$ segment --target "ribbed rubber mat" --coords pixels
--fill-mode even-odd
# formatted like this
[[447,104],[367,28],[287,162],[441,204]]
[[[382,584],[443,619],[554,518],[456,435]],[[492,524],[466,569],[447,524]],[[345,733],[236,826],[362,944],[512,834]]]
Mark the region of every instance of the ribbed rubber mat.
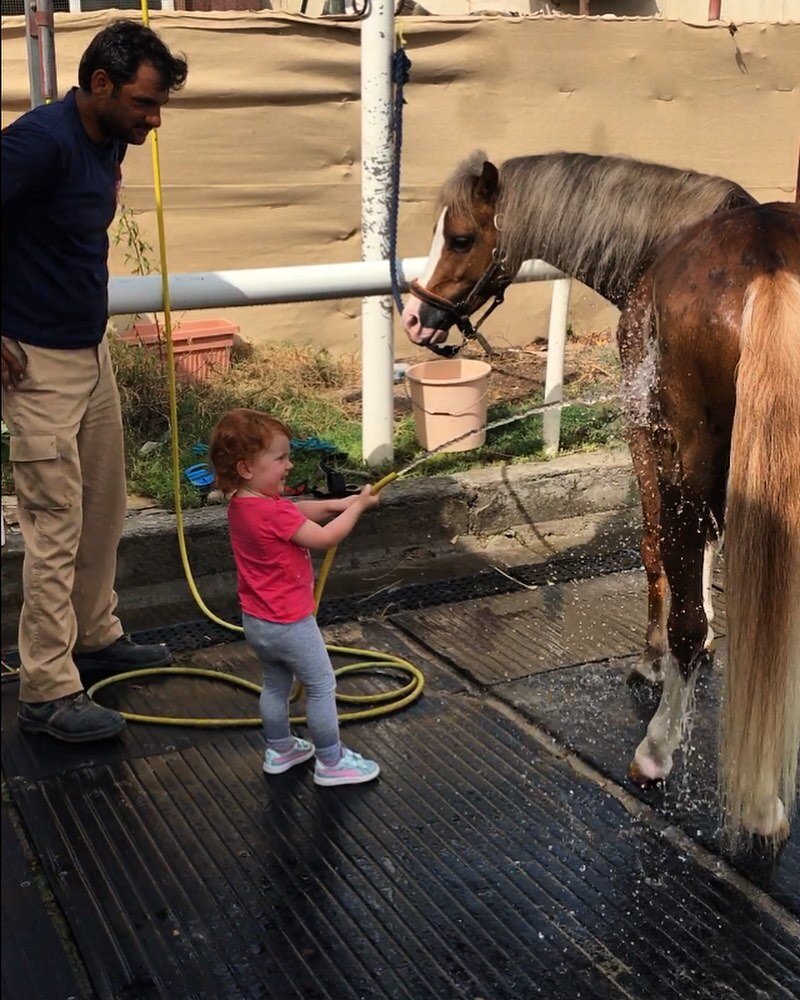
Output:
[[[393,615],[391,621],[475,681],[486,686],[579,663],[599,661],[636,653],[643,647],[646,621],[646,579],[643,570],[632,570],[502,595]],[[724,592],[713,590],[715,614],[714,629],[718,637],[726,633]]]
[[545,753],[512,722],[464,694],[428,697],[405,713],[359,729],[357,745],[381,761],[380,781],[359,787],[318,790],[304,766],[274,780],[261,775],[259,757],[241,737],[219,735],[212,744],[106,766],[77,768],[58,778],[16,783],[13,789],[101,998],[372,1000],[515,1000],[537,996],[558,1000],[623,997],[668,1000],[796,997],[800,982],[799,937],[625,813],[619,803]]
[[536,590],[395,615],[391,621],[481,684],[490,685],[573,664],[625,655],[636,650],[643,641],[646,612],[646,584],[643,572],[626,572],[594,579],[543,587]]
[[[10,780],[31,780],[61,774],[73,768],[116,764],[125,759],[174,751],[215,741],[220,730],[187,727],[130,724],[121,739],[80,745],[60,743],[45,736],[25,736],[19,732],[16,722],[18,684],[8,683],[2,686],[2,767]],[[97,694],[100,703],[115,709],[148,716],[221,719],[259,717],[258,696],[224,683],[191,677],[160,676],[112,685]],[[428,683],[434,683],[439,691],[457,691],[463,688],[462,681],[430,658],[421,657],[407,646],[399,635],[375,622],[351,628],[345,644],[389,652],[411,659],[423,672]],[[245,642],[234,643],[179,656],[179,664],[229,673],[260,684],[261,666]],[[352,693],[368,693],[374,681],[370,675],[351,675],[340,682],[340,689]],[[409,679],[395,675],[378,685],[384,690],[392,690]],[[253,747],[261,746],[260,730],[245,730]],[[335,656],[334,666],[353,661],[352,656]],[[302,713],[302,703],[296,711]]]
[[717,794],[717,727],[724,656],[724,642],[716,655],[714,668],[705,668],[698,679],[693,720],[683,749],[676,752],[674,770],[666,789],[642,789],[627,779],[627,767],[659,700],[655,690],[646,685],[633,690],[625,683],[631,662],[606,663],[575,667],[510,683],[495,692],[616,781],[669,817],[671,821],[714,851],[722,854],[751,879],[800,918],[800,820],[796,817],[791,838],[777,857],[726,852],[720,830],[721,820]]
[[55,996],[62,1000],[78,1000],[82,995],[62,942],[57,933],[38,885],[39,876],[35,873],[25,856],[8,814],[9,806],[4,803],[2,810],[2,1000],[41,1000]]

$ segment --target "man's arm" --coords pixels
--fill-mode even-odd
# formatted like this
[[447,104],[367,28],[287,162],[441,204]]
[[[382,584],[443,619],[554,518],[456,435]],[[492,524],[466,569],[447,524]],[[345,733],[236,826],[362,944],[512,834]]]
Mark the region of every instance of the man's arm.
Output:
[[[25,224],[25,212],[37,199],[46,197],[55,185],[61,166],[61,158],[58,145],[52,137],[40,127],[22,122],[3,131],[0,137],[1,158],[2,220],[6,235],[3,256],[14,252],[13,229]],[[3,336],[1,353],[2,383],[5,388],[13,388],[25,377],[26,359],[23,351],[15,341]]]
[[0,142],[2,153],[2,203],[3,223],[24,221],[25,209],[38,198],[45,197],[52,191],[57,182],[62,170],[61,156],[58,144],[51,135],[38,125],[21,122],[2,131]]

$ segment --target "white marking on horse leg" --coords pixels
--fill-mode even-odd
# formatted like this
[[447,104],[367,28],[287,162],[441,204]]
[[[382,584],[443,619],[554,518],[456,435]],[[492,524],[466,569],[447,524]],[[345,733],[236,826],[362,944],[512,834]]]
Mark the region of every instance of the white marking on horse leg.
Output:
[[673,655],[668,652],[663,659],[664,682],[660,703],[649,724],[646,736],[637,748],[631,767],[631,774],[635,779],[647,781],[663,780],[670,773],[673,763],[673,754],[679,745],[683,735],[688,706],[692,695],[696,678],[696,670],[685,680]]
[[703,574],[703,596],[704,610],[707,618],[708,626],[705,644],[706,650],[711,648],[715,634],[712,627],[714,619],[714,610],[712,600],[712,587],[713,575],[720,541],[707,541],[704,551]]

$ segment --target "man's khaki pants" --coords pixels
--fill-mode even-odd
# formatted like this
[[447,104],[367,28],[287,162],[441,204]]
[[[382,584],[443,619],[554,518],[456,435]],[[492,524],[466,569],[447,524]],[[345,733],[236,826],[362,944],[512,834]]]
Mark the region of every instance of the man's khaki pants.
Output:
[[95,650],[114,642],[124,631],[114,612],[118,600],[114,591],[117,550],[126,511],[126,485],[120,401],[106,340],[95,348],[59,350],[20,345],[27,356],[26,375],[16,388],[3,389],[2,414],[10,433],[10,459],[13,465],[19,520],[25,547],[23,567],[23,605],[19,626],[20,701],[33,703],[52,700],[80,691],[83,686],[72,656],[73,650]]

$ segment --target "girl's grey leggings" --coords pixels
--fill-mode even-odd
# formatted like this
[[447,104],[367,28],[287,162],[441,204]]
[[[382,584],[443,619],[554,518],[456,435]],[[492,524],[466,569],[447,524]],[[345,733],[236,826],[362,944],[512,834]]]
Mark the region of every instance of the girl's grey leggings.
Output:
[[263,665],[263,685],[260,697],[260,709],[266,738],[271,741],[285,739],[290,735],[289,716],[289,696],[295,677],[303,684],[306,692],[306,713],[310,738],[321,755],[335,751],[339,745],[339,730],[335,699],[336,681],[323,638],[313,615],[289,624],[275,623],[242,614],[245,637]]

